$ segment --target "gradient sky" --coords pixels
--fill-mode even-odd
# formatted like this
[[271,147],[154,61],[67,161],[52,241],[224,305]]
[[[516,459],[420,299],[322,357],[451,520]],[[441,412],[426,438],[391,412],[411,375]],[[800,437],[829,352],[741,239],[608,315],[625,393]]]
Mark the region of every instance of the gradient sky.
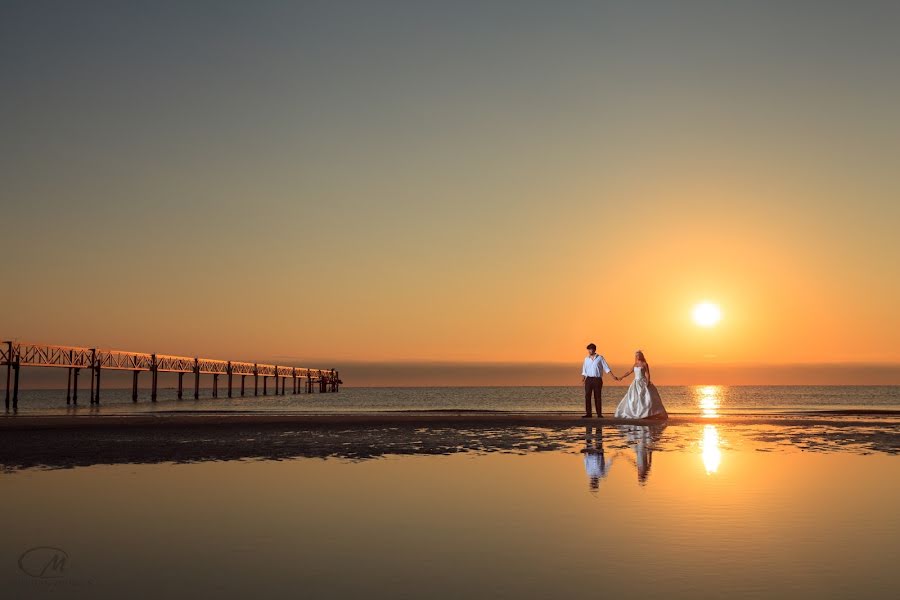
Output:
[[[588,340],[621,365],[641,346],[652,364],[900,363],[900,245],[896,238],[900,220],[900,4],[885,2],[400,2],[26,2],[0,5],[0,166],[4,259],[0,264],[0,336],[32,341],[240,359],[338,363],[345,361],[578,361]],[[704,331],[690,321],[691,306],[704,298],[720,303],[725,317],[718,327]]]

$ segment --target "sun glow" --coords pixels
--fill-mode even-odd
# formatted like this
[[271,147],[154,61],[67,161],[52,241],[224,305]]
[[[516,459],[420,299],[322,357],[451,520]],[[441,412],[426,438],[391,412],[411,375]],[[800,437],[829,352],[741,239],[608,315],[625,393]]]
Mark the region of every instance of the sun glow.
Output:
[[693,312],[693,318],[695,323],[703,327],[712,327],[720,321],[721,317],[721,312],[719,308],[716,304],[709,302],[702,302],[694,307]]
[[718,409],[720,405],[720,386],[703,386],[696,389],[699,393],[699,406],[701,410],[701,414],[705,417],[710,418],[714,418],[719,416]]

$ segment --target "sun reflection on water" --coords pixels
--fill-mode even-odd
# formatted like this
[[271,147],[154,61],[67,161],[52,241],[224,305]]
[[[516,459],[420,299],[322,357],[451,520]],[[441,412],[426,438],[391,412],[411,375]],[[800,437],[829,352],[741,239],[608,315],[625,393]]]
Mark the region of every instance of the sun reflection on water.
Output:
[[695,389],[699,397],[698,402],[702,416],[709,418],[714,418],[719,416],[718,410],[720,406],[721,390],[721,386],[702,386]]
[[707,425],[704,427],[703,438],[700,444],[702,452],[702,458],[707,474],[713,474],[717,472],[721,461],[721,452],[718,432],[715,425]]

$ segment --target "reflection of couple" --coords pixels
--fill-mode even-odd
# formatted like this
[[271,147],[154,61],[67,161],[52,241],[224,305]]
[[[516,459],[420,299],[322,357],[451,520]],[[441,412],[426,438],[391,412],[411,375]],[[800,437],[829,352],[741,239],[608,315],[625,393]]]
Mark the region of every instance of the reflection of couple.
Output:
[[653,440],[651,436],[651,430],[649,426],[628,425],[624,425],[619,427],[626,434],[626,438],[629,444],[635,452],[635,463],[638,474],[638,480],[640,484],[645,484],[648,477],[652,463]]
[[613,460],[607,460],[604,452],[602,427],[597,427],[595,435],[593,427],[585,427],[585,447],[583,451],[585,471],[589,479],[589,486],[591,490],[598,490],[600,481],[605,478],[612,464]]
[[[629,445],[635,453],[634,463],[637,469],[638,481],[641,485],[646,483],[652,464],[653,445],[666,425],[655,426],[651,431],[651,426],[637,425],[621,425],[616,428],[623,433]],[[585,446],[583,450],[585,471],[589,479],[589,488],[595,492],[599,487],[600,482],[606,477],[616,457],[607,458],[603,445],[603,434],[602,427],[597,427],[595,432],[593,427],[585,427]]]
[[603,356],[596,353],[596,345],[592,343],[587,346],[588,354],[583,363],[582,375],[585,393],[585,413],[582,418],[591,418],[591,397],[593,396],[598,418],[602,416],[601,401],[603,381],[602,377],[604,373],[610,373],[617,382],[633,374],[635,378],[615,411],[614,418],[629,419],[664,419],[668,417],[657,388],[650,382],[650,368],[641,350],[636,351],[632,370],[620,377],[614,375]]

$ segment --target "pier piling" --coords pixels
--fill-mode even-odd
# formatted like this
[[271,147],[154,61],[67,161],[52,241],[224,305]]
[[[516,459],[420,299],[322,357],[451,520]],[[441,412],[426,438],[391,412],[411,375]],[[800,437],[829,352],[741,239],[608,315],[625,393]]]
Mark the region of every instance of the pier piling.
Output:
[[13,410],[17,409],[18,405],[19,373],[20,375],[20,360],[18,356],[17,356],[13,367],[14,371],[13,394]]
[[89,404],[93,404],[95,382],[94,371],[96,360],[96,349],[91,349],[90,361],[89,368],[91,379],[90,385],[89,400]]
[[7,370],[6,376],[5,407],[8,411],[10,404],[10,393],[11,377],[12,365],[13,347],[12,342],[6,342],[7,348],[5,355]]
[[195,357],[194,362],[194,398],[195,400],[199,399],[199,384],[200,376],[199,359]]
[[100,387],[101,371],[101,367],[98,363],[95,368],[96,387],[95,391],[94,404],[100,404]]
[[[151,402],[157,402],[158,377],[158,368],[159,362],[157,354],[151,354],[151,364],[150,368],[151,372]],[[180,386],[181,380],[179,377],[179,399],[180,397]]]

